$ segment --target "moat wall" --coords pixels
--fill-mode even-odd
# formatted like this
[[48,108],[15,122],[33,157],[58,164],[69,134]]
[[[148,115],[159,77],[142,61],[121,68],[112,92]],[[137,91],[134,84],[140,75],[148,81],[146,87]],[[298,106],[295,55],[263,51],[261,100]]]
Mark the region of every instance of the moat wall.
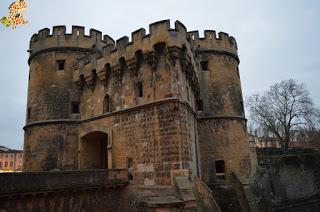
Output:
[[179,211],[213,211],[220,212],[220,208],[212,197],[211,190],[200,180],[196,178],[192,180],[187,177],[178,177],[174,179],[175,183],[174,186],[140,186],[130,185],[128,179],[128,173],[126,169],[102,170],[70,171],[36,172],[8,173],[4,173],[0,175],[0,181],[4,184],[0,189],[0,212],[19,211],[105,211],[128,211],[132,212],[137,211],[149,212],[164,211],[168,212]]
[[122,211],[121,208],[125,201],[122,197],[123,191],[128,184],[127,174],[126,170],[93,170],[89,171],[74,171],[52,172],[34,172],[12,173],[1,173],[0,180],[2,183],[0,190],[0,212],[13,211]]
[[304,155],[273,156],[258,156],[259,165],[257,170],[255,186],[257,195],[261,198],[260,205],[261,209],[269,211],[284,211],[295,208],[307,209],[316,205],[316,210],[311,210],[314,211],[320,209],[320,163],[320,155],[314,154],[308,154]]

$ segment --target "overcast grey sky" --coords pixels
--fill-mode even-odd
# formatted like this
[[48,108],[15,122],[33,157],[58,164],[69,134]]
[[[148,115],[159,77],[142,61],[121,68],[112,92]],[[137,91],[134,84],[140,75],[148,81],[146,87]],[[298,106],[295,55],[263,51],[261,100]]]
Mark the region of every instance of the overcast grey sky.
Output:
[[[257,92],[261,92],[265,90],[271,85],[284,79],[295,78],[306,84],[316,104],[320,106],[320,90],[318,89],[320,74],[320,1],[316,0],[189,0],[163,0],[159,1],[145,0],[128,1],[70,0],[41,1],[29,0],[29,9],[24,16],[29,20],[29,26],[20,26],[15,30],[7,29],[0,25],[1,56],[0,61],[0,144],[13,148],[22,148],[23,142],[23,127],[25,123],[25,118],[28,76],[27,52],[30,36],[39,30],[46,27],[50,28],[54,25],[66,25],[69,33],[72,25],[78,25],[85,26],[87,34],[90,28],[95,28],[116,39],[126,35],[130,36],[131,32],[142,27],[148,29],[148,24],[163,19],[170,19],[172,27],[176,19],[184,23],[188,30],[199,30],[201,35],[205,29],[213,29],[217,31],[224,31],[235,37],[238,43],[240,59],[240,71],[242,82],[243,93],[245,97]],[[8,5],[14,0],[0,0],[0,16],[6,16]]]

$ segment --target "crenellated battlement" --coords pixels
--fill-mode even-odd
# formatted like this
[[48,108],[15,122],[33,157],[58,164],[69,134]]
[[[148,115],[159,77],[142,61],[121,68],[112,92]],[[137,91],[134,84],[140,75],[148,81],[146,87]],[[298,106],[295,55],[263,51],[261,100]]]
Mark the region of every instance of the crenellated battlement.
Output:
[[218,37],[214,30],[205,30],[204,33],[204,37],[199,37],[199,32],[197,31],[191,31],[187,33],[190,37],[191,42],[194,50],[212,50],[228,52],[237,55],[237,45],[236,41],[233,37],[228,35],[227,33],[221,32],[218,33]]
[[[128,36],[125,36],[117,40],[116,40],[115,44],[111,43],[108,44],[103,47],[101,52],[93,52],[84,57],[79,59],[79,63],[76,71],[79,77],[82,73],[85,77],[91,75],[91,70],[96,69],[97,71],[102,73],[104,70],[105,64],[109,64],[111,67],[115,67],[119,66],[119,61],[121,57],[126,61],[130,61],[135,59],[137,55],[137,52],[141,52],[142,54],[146,54],[155,51],[155,46],[160,43],[165,43],[166,48],[171,47],[176,47],[181,48],[185,46],[190,57],[190,59],[192,54],[189,42],[187,31],[184,25],[180,22],[176,20],[174,28],[170,28],[170,20],[165,20],[156,22],[149,25],[149,34],[146,34],[146,31],[143,27],[131,33],[131,42]],[[78,81],[79,79],[73,79]],[[192,61],[194,64],[196,63]]]
[[36,34],[31,37],[29,50],[31,55],[36,53],[39,51],[52,48],[67,48],[65,47],[72,48],[80,48],[89,50],[92,49],[101,49],[108,45],[114,45],[114,40],[110,36],[106,35],[102,36],[102,33],[99,31],[94,29],[90,29],[89,35],[85,35],[85,28],[81,26],[73,26],[70,34],[66,33],[66,26],[63,25],[59,26],[54,26],[50,33],[50,29],[46,28],[41,30]]

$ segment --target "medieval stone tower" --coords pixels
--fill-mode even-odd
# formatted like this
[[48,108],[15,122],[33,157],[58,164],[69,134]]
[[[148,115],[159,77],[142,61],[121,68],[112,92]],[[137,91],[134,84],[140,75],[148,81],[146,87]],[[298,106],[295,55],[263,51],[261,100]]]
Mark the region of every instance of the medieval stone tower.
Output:
[[183,24],[176,20],[174,28],[170,28],[170,22],[166,20],[150,24],[148,35],[143,28],[132,33],[131,40],[125,36],[116,41],[96,30],[91,29],[89,35],[85,35],[83,27],[73,26],[70,34],[66,34],[66,26],[55,26],[51,34],[49,29],[41,30],[31,38],[29,63],[30,68],[24,149],[25,153],[24,171],[52,170],[107,169],[128,168],[133,185],[171,185],[173,176],[185,175],[198,177],[208,183],[212,183],[218,180],[229,180],[232,173],[238,173],[244,176],[250,176],[252,166],[246,129],[246,120],[244,114],[238,66],[239,61],[235,39],[224,33],[216,35],[214,31],[205,31],[204,37],[200,39],[198,31],[188,32]]

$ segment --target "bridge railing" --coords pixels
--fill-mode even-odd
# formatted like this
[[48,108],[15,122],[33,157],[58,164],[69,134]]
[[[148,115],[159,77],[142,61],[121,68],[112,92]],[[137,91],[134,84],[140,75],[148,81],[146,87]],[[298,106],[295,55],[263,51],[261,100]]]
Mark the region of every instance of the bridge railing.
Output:
[[0,173],[0,180],[1,184],[0,189],[0,195],[19,193],[39,192],[63,189],[88,188],[92,187],[121,186],[129,184],[128,177],[128,173],[127,169],[113,169],[109,170],[103,169],[99,169],[95,170],[67,171],[59,171],[31,172],[9,173]]

